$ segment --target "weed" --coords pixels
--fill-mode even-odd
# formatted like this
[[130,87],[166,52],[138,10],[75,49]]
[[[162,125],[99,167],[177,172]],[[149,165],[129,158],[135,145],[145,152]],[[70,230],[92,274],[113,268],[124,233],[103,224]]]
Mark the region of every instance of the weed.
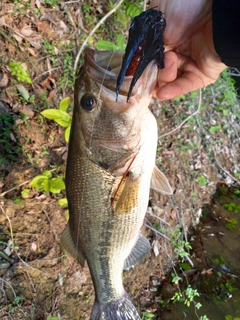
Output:
[[45,171],[41,174],[43,175],[39,175],[32,179],[31,183],[30,181],[30,186],[34,187],[39,190],[44,190],[44,192],[59,193],[62,191],[60,190],[65,190],[65,184],[62,178],[59,177],[55,178],[52,177],[52,173],[49,171]]
[[225,318],[225,320],[240,320],[240,318],[238,317],[234,317],[234,318],[230,315],[226,315]]
[[203,175],[200,176],[195,179],[196,182],[200,184],[200,186],[204,187],[205,185],[206,187],[207,180],[205,176]]
[[192,249],[191,245],[186,241],[180,239],[181,235],[181,233],[179,229],[174,233],[173,232],[171,243],[173,245],[174,251],[179,257],[183,260],[188,257],[189,257],[189,253],[186,250]]
[[226,209],[231,212],[235,212],[236,213],[240,212],[240,205],[238,205],[234,203],[230,203],[228,204],[223,204],[222,206]]
[[147,311],[146,311],[142,313],[142,320],[149,320],[153,318],[154,318],[154,314],[150,313]]
[[68,108],[70,103],[70,99],[71,98],[67,97],[61,101],[59,105],[59,110],[55,109],[47,109],[40,113],[47,119],[53,120],[57,123],[63,127],[67,128],[66,129],[64,134],[66,142],[70,141],[69,140],[71,123],[72,122],[72,118],[66,111]]
[[32,83],[32,82],[29,75],[26,70],[24,70],[22,63],[23,62],[11,62],[10,61],[9,66],[12,70],[11,75],[16,76],[17,80],[20,81],[25,81],[30,84]]
[[2,171],[5,166],[9,166],[14,162],[16,161],[19,153],[19,145],[16,141],[15,137],[14,137],[12,132],[14,128],[14,120],[11,115],[7,113],[3,113],[0,117],[0,171],[1,169]]
[[230,230],[231,230],[235,229],[238,223],[237,220],[232,218],[233,219],[224,219],[227,221],[225,225],[226,228]]

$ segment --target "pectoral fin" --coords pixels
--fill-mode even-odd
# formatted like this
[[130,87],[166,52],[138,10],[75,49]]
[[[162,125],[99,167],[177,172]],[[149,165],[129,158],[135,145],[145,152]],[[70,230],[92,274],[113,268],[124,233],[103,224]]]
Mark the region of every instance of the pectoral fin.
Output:
[[173,191],[165,175],[160,171],[156,165],[155,166],[152,174],[151,183],[151,189],[155,190],[157,192],[164,194],[169,195],[173,194]]
[[124,264],[124,270],[128,270],[136,265],[144,259],[145,257],[149,252],[151,248],[150,244],[147,238],[140,234],[138,239],[132,250],[127,258],[125,259]]
[[79,252],[79,251],[74,244],[74,242],[73,242],[69,227],[69,224],[67,224],[61,236],[61,243],[66,251],[75,259],[79,262],[82,267],[84,267],[85,259],[82,253]]

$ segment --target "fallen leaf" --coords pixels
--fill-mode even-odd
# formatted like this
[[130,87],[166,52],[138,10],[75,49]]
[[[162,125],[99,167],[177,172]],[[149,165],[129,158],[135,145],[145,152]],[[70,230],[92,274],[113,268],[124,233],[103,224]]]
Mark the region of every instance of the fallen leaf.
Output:
[[37,249],[37,245],[34,241],[31,245],[31,249],[32,251],[36,251]]
[[154,240],[152,244],[153,248],[153,249],[155,256],[158,256],[160,251],[160,245],[158,241],[156,240]]
[[7,75],[8,74],[3,73],[2,78],[0,74],[0,87],[5,87],[8,83],[9,79]]
[[20,30],[21,34],[25,36],[25,37],[29,37],[35,32],[31,29],[32,28],[27,25],[23,26],[25,27],[20,28]]
[[0,26],[7,26],[6,22],[5,21],[5,16],[1,16],[3,17],[0,17]]
[[36,57],[37,55],[33,49],[29,47],[27,47],[27,49],[32,56]]
[[175,220],[176,222],[177,216],[177,210],[176,209],[172,209],[171,212],[170,216],[172,220]]
[[28,100],[30,96],[28,92],[24,86],[22,85],[18,85],[17,88],[22,97],[26,100]]

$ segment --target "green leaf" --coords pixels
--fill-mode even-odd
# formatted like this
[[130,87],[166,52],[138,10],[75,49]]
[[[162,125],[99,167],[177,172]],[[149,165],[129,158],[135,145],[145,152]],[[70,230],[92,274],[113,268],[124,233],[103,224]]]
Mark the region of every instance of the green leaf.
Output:
[[42,115],[46,118],[51,120],[62,119],[62,117],[61,110],[53,109],[47,109],[43,111],[42,110],[41,115]]
[[0,256],[6,260],[9,261],[9,258],[8,257],[4,252],[0,251]]
[[116,12],[116,16],[118,21],[126,28],[128,24],[129,19],[128,17],[122,9],[118,9]]
[[52,177],[52,173],[48,170],[45,171],[41,174],[44,176],[45,176],[49,179],[53,178]]
[[18,85],[17,88],[22,97],[23,97],[27,102],[30,96],[28,92],[23,86],[24,85]]
[[179,263],[179,265],[180,265],[182,269],[187,270],[191,270],[192,268],[189,264],[185,263]]
[[125,48],[125,43],[126,39],[125,38],[122,34],[118,34],[117,37],[117,45],[119,50],[124,50]]
[[27,198],[30,191],[30,189],[25,189],[21,191],[21,195],[23,199]]
[[48,315],[47,320],[59,320],[59,318],[54,316],[52,317],[53,316],[49,316]]
[[61,206],[66,207],[68,206],[68,203],[67,198],[63,198],[58,200],[58,204]]
[[143,11],[141,7],[138,3],[133,3],[130,2],[126,3],[126,14],[133,18],[134,17],[138,15]]
[[60,101],[59,108],[61,111],[66,111],[68,108],[70,104],[70,97],[67,97],[65,98]]
[[109,41],[103,40],[99,40],[95,45],[95,47],[99,50],[106,50],[113,51],[118,49],[118,46],[117,46],[113,43]]
[[66,143],[67,142],[69,142],[70,134],[71,127],[69,126],[65,131],[64,135]]
[[43,111],[42,110],[41,114],[48,119],[53,120],[60,125],[64,127],[66,127],[70,126],[72,121],[72,117],[66,112],[61,110],[51,109],[47,109]]
[[44,180],[43,184],[43,188],[46,193],[50,191],[50,189],[51,181],[49,179],[45,179],[47,180]]
[[37,188],[38,189],[44,189],[44,181],[49,179],[47,177],[43,175],[38,175],[40,176],[37,176],[34,178],[33,179],[30,183],[30,186],[33,187]]
[[50,191],[53,193],[60,193],[60,191],[65,189],[65,185],[64,181],[60,178],[52,178],[50,181]]

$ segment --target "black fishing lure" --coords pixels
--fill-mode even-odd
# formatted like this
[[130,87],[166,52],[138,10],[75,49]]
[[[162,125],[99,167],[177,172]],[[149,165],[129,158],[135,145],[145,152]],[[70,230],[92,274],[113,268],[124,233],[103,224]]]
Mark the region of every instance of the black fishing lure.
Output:
[[152,60],[156,59],[159,68],[164,68],[164,44],[162,39],[162,35],[166,26],[166,22],[161,11],[151,8],[141,14],[133,19],[129,31],[129,36],[127,45],[120,72],[118,76],[116,88],[116,102],[118,99],[118,94],[125,76],[133,76],[129,89],[127,97],[127,102],[129,99],[133,88],[137,81],[141,76],[145,68]]

